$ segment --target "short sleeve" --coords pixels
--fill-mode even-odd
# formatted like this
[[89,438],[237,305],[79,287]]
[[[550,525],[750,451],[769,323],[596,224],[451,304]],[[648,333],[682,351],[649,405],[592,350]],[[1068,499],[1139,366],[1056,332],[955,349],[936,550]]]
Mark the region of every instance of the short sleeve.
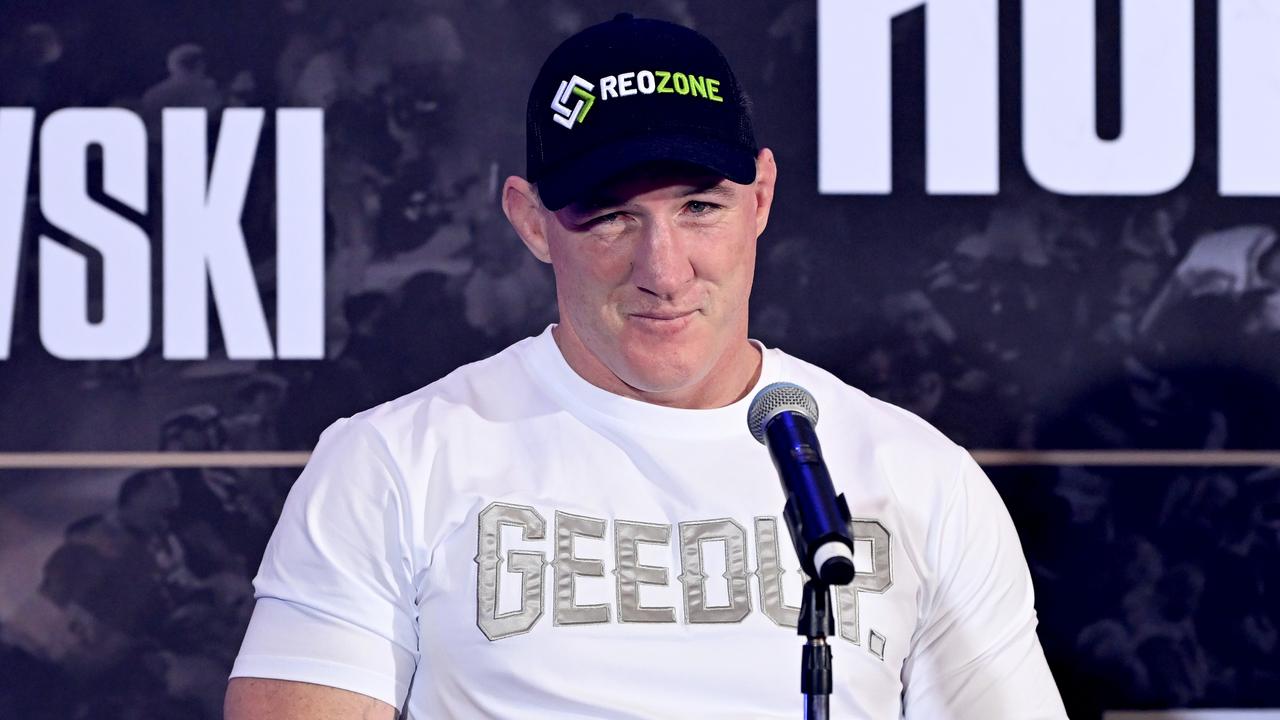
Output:
[[405,701],[418,659],[417,620],[412,555],[408,539],[412,533],[402,478],[377,431],[359,419],[340,420],[323,433],[307,465],[290,492],[254,582],[256,605],[231,676],[291,680],[325,685],[364,694],[400,709]]
[[1037,636],[1033,589],[1017,533],[1004,505],[988,478],[968,454],[963,451],[962,469],[950,499],[929,536],[927,551],[934,569],[932,586],[926,590],[922,619],[913,639],[913,649],[904,669],[904,716],[909,719],[1065,720],[1066,713]]

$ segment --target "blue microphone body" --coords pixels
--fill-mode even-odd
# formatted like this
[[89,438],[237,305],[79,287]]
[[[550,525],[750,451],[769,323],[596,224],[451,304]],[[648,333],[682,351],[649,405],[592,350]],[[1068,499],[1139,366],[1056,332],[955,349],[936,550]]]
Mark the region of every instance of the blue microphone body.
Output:
[[852,581],[855,572],[852,553],[851,515],[843,495],[837,495],[821,453],[821,448],[814,428],[817,414],[816,401],[801,387],[777,382],[759,392],[752,404],[749,420],[753,433],[769,450],[786,498],[784,513],[792,540],[805,573],[829,585],[844,585]]

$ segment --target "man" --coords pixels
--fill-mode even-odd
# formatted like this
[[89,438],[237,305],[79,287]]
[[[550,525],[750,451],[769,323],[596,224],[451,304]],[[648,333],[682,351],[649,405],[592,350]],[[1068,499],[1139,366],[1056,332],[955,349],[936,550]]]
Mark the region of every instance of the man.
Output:
[[204,108],[212,114],[223,107],[225,100],[214,79],[209,76],[205,51],[201,46],[191,43],[184,43],[169,51],[166,62],[168,76],[148,89],[142,96],[143,117],[154,141],[159,142],[163,108],[170,107],[185,107]]
[[789,380],[808,388],[820,403],[828,466],[854,511],[859,576],[839,594],[832,717],[1065,718],[1037,639],[1030,581],[1014,529],[990,483],[965,452],[912,415],[869,398],[820,369],[747,339],[748,306],[757,240],[768,222],[777,171],[771,151],[757,150],[742,93],[723,57],[708,40],[686,28],[624,15],[573,36],[552,53],[532,87],[528,114],[529,179],[508,178],[502,208],[531,253],[554,269],[560,320],[553,328],[398,400],[340,422],[325,432],[289,499],[256,581],[258,603],[228,690],[227,718],[313,718],[470,717],[787,718],[799,715],[798,577],[779,517],[783,498],[767,453],[746,431],[747,406],[758,387]]

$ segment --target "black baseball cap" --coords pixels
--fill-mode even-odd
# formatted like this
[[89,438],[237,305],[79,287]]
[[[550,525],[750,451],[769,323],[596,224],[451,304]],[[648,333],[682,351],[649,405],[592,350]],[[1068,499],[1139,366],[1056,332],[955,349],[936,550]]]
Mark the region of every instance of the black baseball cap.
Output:
[[557,211],[621,172],[653,161],[675,161],[708,169],[742,185],[754,182],[757,147],[743,92],[722,53],[704,36],[691,29],[665,21],[637,18],[625,13],[573,35],[558,46],[545,61],[531,89],[527,109],[527,177],[537,185],[544,206]]

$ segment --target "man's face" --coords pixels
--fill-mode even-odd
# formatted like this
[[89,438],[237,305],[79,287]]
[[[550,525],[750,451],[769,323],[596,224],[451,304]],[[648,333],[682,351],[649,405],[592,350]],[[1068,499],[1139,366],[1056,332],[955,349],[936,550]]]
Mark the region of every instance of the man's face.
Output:
[[169,516],[179,507],[180,495],[175,479],[166,471],[159,471],[150,476],[144,490],[131,497],[125,508],[129,524],[141,529],[153,532],[162,532],[168,528]]
[[652,401],[689,406],[701,406],[702,389],[714,383],[717,372],[733,372],[758,359],[747,340],[748,299],[752,285],[757,238],[763,228],[772,194],[772,157],[768,156],[768,193],[761,193],[758,183],[744,186],[695,168],[669,164],[646,166],[611,182],[546,218],[546,240],[556,279],[560,319],[557,339],[571,364],[588,364],[587,378],[601,385],[591,374],[603,375],[606,388],[611,378]]

